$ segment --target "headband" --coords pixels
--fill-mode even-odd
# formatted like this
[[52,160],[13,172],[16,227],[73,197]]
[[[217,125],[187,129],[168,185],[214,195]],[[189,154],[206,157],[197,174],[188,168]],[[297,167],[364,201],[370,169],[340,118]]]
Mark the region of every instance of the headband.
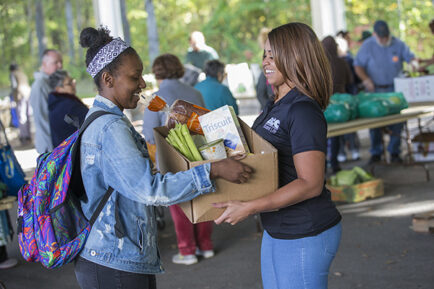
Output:
[[87,67],[87,71],[93,78],[106,66],[110,63],[126,49],[129,47],[121,38],[114,39],[99,50]]

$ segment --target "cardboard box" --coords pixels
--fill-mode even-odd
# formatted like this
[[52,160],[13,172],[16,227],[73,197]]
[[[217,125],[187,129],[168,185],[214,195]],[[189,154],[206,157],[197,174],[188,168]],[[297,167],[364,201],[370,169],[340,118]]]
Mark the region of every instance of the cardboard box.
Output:
[[[278,156],[277,151],[273,146],[258,135],[245,123],[239,119],[240,124],[247,142],[252,153],[247,156],[242,162],[254,168],[255,172],[246,184],[237,184],[226,181],[222,179],[216,179],[216,192],[202,195],[190,201],[180,204],[180,206],[188,218],[192,223],[196,223],[218,219],[225,209],[221,209],[212,207],[212,203],[233,200],[238,200],[245,201],[255,199],[275,191],[278,187]],[[168,133],[167,127],[154,128],[154,135],[156,143],[159,168],[162,173],[184,171],[199,165],[210,161],[203,161],[191,162],[182,155],[175,149],[166,142],[165,138]]]
[[434,75],[429,75],[431,76],[427,76],[408,78],[395,78],[394,82],[395,92],[402,92],[408,103],[427,102],[434,102]]
[[333,201],[356,202],[364,201],[368,198],[375,198],[384,195],[384,187],[382,179],[375,179],[373,180],[350,186],[333,186],[327,183],[327,187],[331,193],[331,197]]
[[412,219],[412,228],[415,232],[434,233],[434,211],[430,211],[430,212],[415,214]]

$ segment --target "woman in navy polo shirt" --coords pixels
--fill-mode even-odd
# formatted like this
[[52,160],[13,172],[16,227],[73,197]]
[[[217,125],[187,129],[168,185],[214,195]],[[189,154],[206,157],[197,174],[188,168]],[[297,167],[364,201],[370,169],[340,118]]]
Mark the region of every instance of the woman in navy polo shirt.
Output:
[[341,217],[330,197],[330,193],[325,186],[325,170],[327,138],[327,125],[323,114],[332,93],[332,80],[330,66],[320,42],[311,28],[303,23],[290,23],[273,29],[268,35],[263,57],[263,69],[268,81],[275,89],[275,100],[268,103],[253,125],[254,130],[278,149],[279,169],[279,189],[264,197],[248,202],[233,201],[215,204],[216,207],[227,207],[225,211],[216,221],[217,225],[223,222],[235,224],[243,220],[248,216],[260,212],[264,230],[261,252],[261,269],[264,288],[327,288],[329,268],[338,248],[341,235]]

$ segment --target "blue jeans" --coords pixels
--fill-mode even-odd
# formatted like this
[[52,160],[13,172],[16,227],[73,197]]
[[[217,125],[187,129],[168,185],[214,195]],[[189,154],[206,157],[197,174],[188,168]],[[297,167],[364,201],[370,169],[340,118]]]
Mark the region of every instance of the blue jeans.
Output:
[[340,141],[339,154],[346,155],[345,149],[346,147],[346,143],[348,143],[348,146],[351,153],[355,152],[359,152],[360,144],[360,142],[357,133],[349,133],[341,136]]
[[77,281],[81,289],[122,289],[156,289],[156,280],[155,275],[151,275],[132,273],[118,270],[106,267],[89,261],[83,258],[78,257],[75,263],[75,272]]
[[329,269],[330,265],[335,256],[339,246],[342,228],[340,223],[316,236],[294,239],[278,239],[272,238],[265,230],[263,235],[261,251],[261,268],[263,285],[264,289],[320,289],[327,288]]
[[[399,155],[400,153],[401,137],[401,133],[404,123],[400,123],[391,125],[385,127],[390,129],[392,133],[390,136],[390,140],[387,149],[390,154],[395,154]],[[374,129],[370,129],[371,148],[370,151],[371,155],[376,155],[380,156],[383,152],[382,137],[382,133],[381,128],[376,128]],[[394,87],[392,86],[388,88],[376,88],[374,92],[381,92],[379,93],[388,92],[394,92]]]
[[[388,129],[391,130],[390,140],[387,149],[390,154],[395,154],[400,155],[401,138],[401,134],[403,127],[404,123],[399,123],[387,126]],[[370,129],[371,148],[370,151],[371,155],[381,155],[383,152],[382,137],[382,133],[381,128],[377,128],[373,129]]]

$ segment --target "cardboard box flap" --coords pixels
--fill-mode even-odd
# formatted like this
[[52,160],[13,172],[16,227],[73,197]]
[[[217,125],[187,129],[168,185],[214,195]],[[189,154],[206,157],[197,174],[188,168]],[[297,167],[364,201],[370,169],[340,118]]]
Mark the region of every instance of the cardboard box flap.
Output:
[[[157,148],[157,159],[159,170],[163,175],[169,172],[174,173],[190,169],[188,160],[167,142],[165,138],[168,134],[169,128],[165,127],[160,127],[154,128],[154,137]],[[191,220],[193,219],[193,208],[190,200],[189,202],[179,204],[185,213],[187,217]]]
[[240,124],[248,144],[250,150],[255,154],[262,154],[270,152],[277,152],[277,149],[275,147],[265,140],[260,136],[253,130],[243,121],[239,119]]
[[157,148],[157,159],[158,165],[160,172],[164,174],[168,172],[175,173],[179,171],[184,171],[189,169],[189,161],[165,140],[165,138],[168,134],[169,129],[166,127],[158,127],[154,129],[154,137]]

